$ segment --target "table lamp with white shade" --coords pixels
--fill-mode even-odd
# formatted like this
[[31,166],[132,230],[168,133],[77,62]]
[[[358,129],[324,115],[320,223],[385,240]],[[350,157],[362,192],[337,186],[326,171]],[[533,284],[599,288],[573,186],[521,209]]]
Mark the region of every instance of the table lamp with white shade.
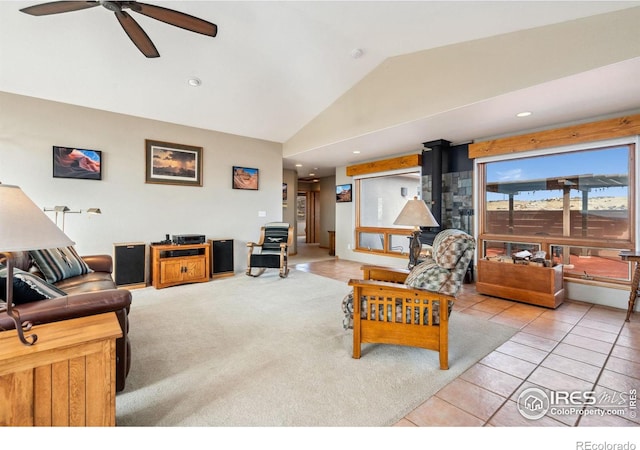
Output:
[[32,323],[27,322],[22,323],[18,311],[13,309],[13,258],[10,252],[66,247],[76,244],[59,229],[36,204],[17,186],[0,184],[0,263],[4,258],[7,270],[6,295],[6,314],[13,319],[20,341],[26,345],[31,345],[36,342],[37,336],[33,334],[26,338],[23,331],[30,331]]
[[414,226],[414,230],[412,234],[411,246],[409,256],[409,268],[413,267],[418,262],[422,246],[420,241],[421,227],[438,227],[439,225],[424,201],[415,197],[411,200],[408,200],[395,221],[394,225]]

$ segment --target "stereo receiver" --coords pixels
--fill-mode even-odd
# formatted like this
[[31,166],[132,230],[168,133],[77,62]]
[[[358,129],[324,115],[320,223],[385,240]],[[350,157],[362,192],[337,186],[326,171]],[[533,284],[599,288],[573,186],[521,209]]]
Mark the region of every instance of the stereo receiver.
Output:
[[179,245],[198,244],[202,244],[206,241],[205,235],[193,234],[185,234],[181,235],[173,235],[172,237],[173,243]]

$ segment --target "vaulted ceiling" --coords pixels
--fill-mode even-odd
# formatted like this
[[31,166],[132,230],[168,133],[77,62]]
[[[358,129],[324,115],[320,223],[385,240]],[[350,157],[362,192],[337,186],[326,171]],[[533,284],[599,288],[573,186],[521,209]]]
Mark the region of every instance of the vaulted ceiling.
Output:
[[[624,16],[639,14],[640,1],[533,1],[527,2],[505,1],[405,1],[190,1],[150,2],[211,21],[219,27],[215,38],[192,33],[135,13],[131,13],[153,41],[161,56],[152,60],[144,57],[126,36],[112,12],[100,7],[36,18],[18,10],[41,2],[3,0],[0,4],[0,91],[8,92],[283,143],[286,168],[302,163],[301,177],[315,169],[316,176],[331,174],[336,166],[419,149],[421,142],[442,138],[458,142],[640,109],[640,42],[637,34],[624,34]],[[472,56],[465,66],[466,78],[450,72],[418,98],[403,99],[400,105],[380,91],[388,74],[417,60],[415,79],[408,81],[418,87],[434,72],[454,63],[450,51],[465,49],[482,49],[484,62],[498,61],[501,55],[514,60],[509,69],[521,82],[509,83],[510,78],[487,77],[488,70]],[[559,32],[558,24],[572,24],[605,14],[597,39],[606,45],[596,46],[578,32],[572,46],[562,46],[563,61],[551,50],[546,60],[526,68],[503,36],[520,35],[533,54],[535,47],[553,49],[556,43],[541,38]],[[395,120],[375,110],[408,111]],[[529,118],[515,118],[522,109],[534,112]],[[198,78],[202,85],[192,88],[188,80]],[[403,95],[399,86],[389,86],[399,96]],[[419,65],[431,61],[429,70]],[[469,82],[475,72],[478,83]],[[447,78],[460,82],[449,86]],[[628,36],[625,46],[617,44]]]

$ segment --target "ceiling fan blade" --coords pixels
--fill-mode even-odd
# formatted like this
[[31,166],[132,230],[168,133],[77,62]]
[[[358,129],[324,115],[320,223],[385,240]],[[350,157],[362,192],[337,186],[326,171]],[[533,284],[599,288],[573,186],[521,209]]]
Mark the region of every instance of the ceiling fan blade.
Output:
[[98,6],[101,4],[97,1],[54,1],[20,9],[20,11],[31,15],[38,16],[62,13],[86,9]]
[[126,33],[139,50],[148,58],[154,58],[160,56],[155,46],[146,33],[134,19],[127,13],[123,11],[116,11],[115,14],[122,27]]
[[173,10],[162,7],[139,2],[128,2],[131,10],[171,25],[205,35],[215,37],[217,33],[217,26],[214,24],[199,18]]

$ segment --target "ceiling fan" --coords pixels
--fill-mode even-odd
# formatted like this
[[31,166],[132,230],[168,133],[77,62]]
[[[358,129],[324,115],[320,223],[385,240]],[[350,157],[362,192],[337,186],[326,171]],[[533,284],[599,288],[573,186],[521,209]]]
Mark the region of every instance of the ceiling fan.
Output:
[[141,52],[148,58],[154,58],[160,56],[155,46],[146,33],[141,27],[125,9],[135,12],[183,29],[209,36],[215,37],[217,33],[217,25],[187,14],[166,8],[135,1],[112,1],[100,0],[98,1],[57,1],[44,3],[20,9],[20,11],[31,15],[38,16],[62,13],[92,8],[100,5],[113,12],[127,35]]

